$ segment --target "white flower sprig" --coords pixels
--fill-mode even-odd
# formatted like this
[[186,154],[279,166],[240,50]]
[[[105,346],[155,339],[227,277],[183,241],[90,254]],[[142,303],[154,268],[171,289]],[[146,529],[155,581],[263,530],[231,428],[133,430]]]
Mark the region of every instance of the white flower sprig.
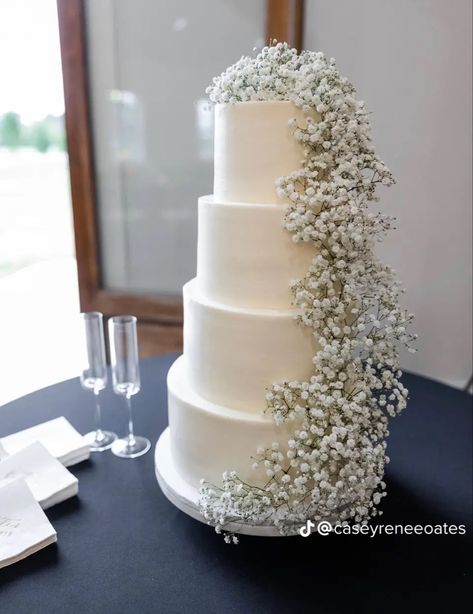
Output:
[[312,242],[316,254],[305,276],[290,283],[301,324],[312,328],[320,349],[313,358],[314,373],[308,381],[279,382],[267,390],[267,406],[277,423],[293,421],[293,435],[286,445],[275,442],[270,449],[258,449],[253,467],[265,469],[268,480],[263,488],[245,483],[234,471],[224,473],[222,487],[202,482],[199,505],[204,516],[219,532],[232,522],[246,522],[256,525],[272,524],[285,534],[293,533],[310,518],[314,523],[323,519],[363,522],[380,512],[376,507],[385,493],[384,474],[389,416],[396,416],[406,405],[408,392],[400,380],[398,345],[404,345],[412,352],[415,335],[408,331],[414,315],[403,310],[398,302],[402,291],[392,269],[377,258],[374,245],[393,227],[393,218],[369,211],[378,184],[393,185],[393,175],[374,151],[368,114],[349,81],[340,76],[333,59],[327,60],[322,53],[299,52],[280,42],[261,51],[255,58],[243,57],[220,76],[207,91],[214,103],[232,103],[254,100],[289,100],[305,112],[305,126],[292,119],[290,124],[305,153],[302,168],[276,181],[277,196],[289,203],[284,224],[295,242]]

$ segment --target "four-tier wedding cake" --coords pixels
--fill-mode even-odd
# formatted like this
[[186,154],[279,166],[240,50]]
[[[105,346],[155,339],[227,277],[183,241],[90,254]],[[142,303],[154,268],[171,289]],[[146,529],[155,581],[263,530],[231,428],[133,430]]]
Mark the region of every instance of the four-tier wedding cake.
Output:
[[[355,334],[363,330],[365,320],[359,308],[374,306],[351,278],[365,275],[360,263],[370,256],[370,225],[362,216],[373,186],[355,173],[374,167],[377,179],[386,184],[393,182],[388,170],[372,153],[361,103],[355,102],[350,85],[321,54],[300,55],[282,44],[264,49],[257,58],[244,58],[220,77],[209,90],[215,104],[214,195],[199,198],[197,276],[184,286],[184,351],[168,373],[169,428],[162,434],[156,449],[156,474],[164,492],[177,506],[193,516],[242,533],[271,533],[300,522],[320,504],[321,518],[346,509],[339,517],[365,517],[383,491],[385,417],[366,391],[377,387],[376,374],[365,371],[376,336],[366,337],[366,356],[354,344]],[[406,391],[398,381],[395,360],[381,377],[392,391],[391,414],[404,406]],[[399,321],[396,302],[380,299],[393,328]],[[349,188],[365,197],[355,206]],[[365,407],[369,407],[371,425],[367,428]],[[338,363],[326,355],[329,346]],[[338,97],[328,94],[339,87]],[[384,285],[394,288],[391,278]]]

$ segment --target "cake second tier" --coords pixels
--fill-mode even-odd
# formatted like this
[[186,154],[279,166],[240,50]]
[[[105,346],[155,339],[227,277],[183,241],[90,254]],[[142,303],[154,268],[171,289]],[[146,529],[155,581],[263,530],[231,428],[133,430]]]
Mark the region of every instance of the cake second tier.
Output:
[[262,412],[266,406],[265,395],[268,388],[274,383],[309,378],[312,372],[312,360],[317,348],[311,329],[300,325],[295,318],[297,312],[293,310],[271,309],[254,309],[233,307],[212,301],[199,292],[198,280],[194,279],[184,286],[184,354],[185,370],[191,386],[201,397],[211,402],[251,413]]
[[308,270],[317,252],[311,243],[294,243],[290,234],[284,227],[285,205],[252,203],[222,203],[210,195],[199,198],[197,275],[199,288],[203,295],[214,301],[238,307],[278,309],[290,309],[292,298],[290,287],[291,280],[303,277]]

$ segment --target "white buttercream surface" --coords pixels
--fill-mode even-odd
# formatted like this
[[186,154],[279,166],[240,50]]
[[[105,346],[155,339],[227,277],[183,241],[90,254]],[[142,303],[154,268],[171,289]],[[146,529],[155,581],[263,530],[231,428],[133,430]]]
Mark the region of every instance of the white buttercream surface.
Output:
[[304,153],[301,144],[297,142],[288,123],[291,118],[295,117],[301,125],[305,125],[305,117],[301,109],[297,108],[293,103],[284,101],[242,102],[232,104],[216,104],[215,109],[214,182],[214,193],[216,200],[255,203],[278,203],[275,184],[278,178],[300,168]]
[[262,413],[250,414],[215,404],[207,401],[198,395],[190,384],[187,374],[184,358],[179,357],[168,373],[168,404],[172,457],[178,472],[191,486],[198,487],[201,478],[220,485],[223,471],[234,470],[245,480],[262,485],[269,479],[263,471],[255,471],[252,467],[252,457],[259,446],[269,446],[275,441],[280,441],[282,445],[288,438],[287,426],[276,426],[271,416]]
[[246,307],[287,309],[291,307],[292,297],[289,287],[290,280],[304,276],[316,252],[313,245],[306,243],[295,244],[283,226],[285,206],[256,203],[221,203],[212,196],[206,196],[199,199],[199,227],[197,273],[199,291],[208,298],[229,305]]
[[211,301],[200,293],[195,279],[184,286],[184,359],[189,383],[198,394],[207,400],[247,412],[257,412],[266,406],[265,396],[266,389],[276,382],[309,378],[312,368],[312,358],[315,352],[315,343],[311,330],[295,321],[296,310],[266,309],[253,309],[232,307]]

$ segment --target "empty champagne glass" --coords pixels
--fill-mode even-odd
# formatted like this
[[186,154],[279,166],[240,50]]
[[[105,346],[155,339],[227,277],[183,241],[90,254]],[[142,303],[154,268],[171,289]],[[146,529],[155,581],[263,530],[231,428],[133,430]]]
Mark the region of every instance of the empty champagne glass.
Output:
[[149,440],[143,437],[135,435],[132,416],[131,397],[140,391],[140,380],[136,317],[129,315],[112,317],[109,321],[109,335],[113,386],[114,392],[124,398],[128,409],[128,434],[125,438],[116,440],[112,446],[112,452],[119,457],[128,458],[134,458],[145,454],[150,448],[151,444]]
[[101,423],[101,410],[99,394],[107,386],[107,373],[102,312],[88,312],[81,314],[85,331],[85,343],[84,362],[80,378],[81,384],[83,388],[94,393],[95,403],[95,430],[88,433],[84,436],[92,451],[98,452],[109,449],[118,436],[112,432],[103,430]]

